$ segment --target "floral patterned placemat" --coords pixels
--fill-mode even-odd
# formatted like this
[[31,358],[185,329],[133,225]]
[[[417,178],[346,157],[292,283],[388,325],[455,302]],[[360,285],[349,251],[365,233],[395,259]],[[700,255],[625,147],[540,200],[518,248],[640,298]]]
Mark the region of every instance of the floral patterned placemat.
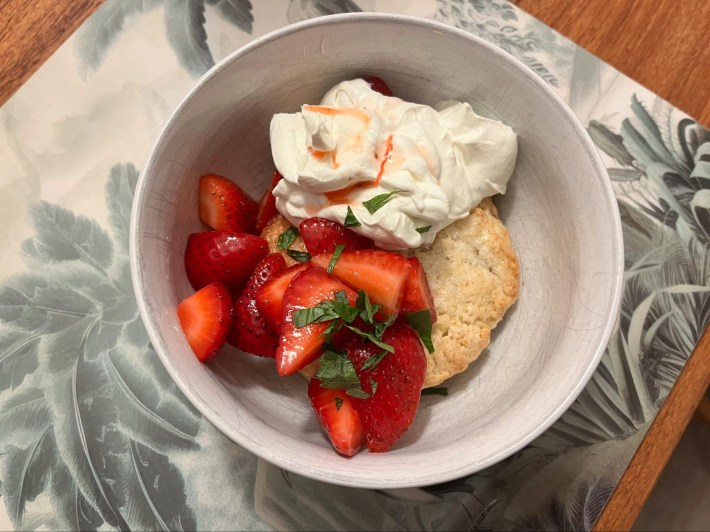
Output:
[[[386,529],[390,530],[591,528],[710,319],[710,132],[667,103],[512,5],[496,0],[258,0],[108,0],[0,111],[0,265],[0,528],[98,529]],[[252,38],[292,22],[329,13],[358,10],[385,10],[432,18],[457,26],[493,42],[531,67],[568,101],[602,152],[616,191],[624,228],[626,271],[621,314],[604,359],[583,393],[557,423],[525,449],[484,472],[427,489],[372,491],[333,487],[291,474],[259,460],[222,436],[181,395],[152,351],[136,308],[128,266],[127,237],[131,202],[140,167],[164,120],[201,73]]]

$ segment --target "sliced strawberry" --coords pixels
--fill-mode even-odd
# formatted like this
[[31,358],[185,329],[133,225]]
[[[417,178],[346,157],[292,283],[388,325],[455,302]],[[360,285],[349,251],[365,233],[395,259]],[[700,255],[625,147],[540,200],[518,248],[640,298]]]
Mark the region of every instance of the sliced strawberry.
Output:
[[328,322],[312,323],[299,328],[294,323],[294,313],[299,310],[314,307],[323,301],[334,299],[337,291],[345,291],[350,304],[354,304],[358,295],[336,279],[319,268],[309,268],[294,276],[284,294],[283,299],[281,334],[276,355],[276,364],[279,374],[283,376],[293,374],[317,358],[321,353],[321,349],[325,339],[323,334],[329,324]]
[[290,267],[269,281],[256,291],[256,303],[259,313],[266,319],[267,323],[275,332],[280,333],[282,320],[282,312],[283,298],[287,288],[293,277],[302,271],[311,267],[310,263],[300,263]]
[[432,324],[437,319],[433,296],[432,296],[425,271],[419,259],[415,257],[408,258],[410,266],[410,271],[405,286],[403,299],[400,312],[403,314],[428,309],[430,312]]
[[205,362],[214,357],[223,345],[229,333],[233,313],[232,302],[229,292],[226,287],[218,283],[213,283],[201,289],[196,293],[180,302],[177,308],[178,317],[185,336],[193,351],[200,361]]
[[322,427],[326,432],[333,446],[337,452],[346,456],[352,456],[357,453],[365,441],[363,426],[358,413],[352,406],[351,398],[342,389],[321,388],[319,379],[312,378],[309,383],[308,390],[308,395],[316,415]]
[[261,233],[266,226],[268,222],[277,212],[275,198],[272,193],[274,188],[283,177],[281,175],[277,170],[273,175],[271,184],[264,194],[260,203],[256,220],[256,232]]
[[186,273],[195,290],[214,282],[219,282],[223,284],[231,291],[241,290],[249,278],[256,264],[268,254],[268,243],[262,238],[249,234],[218,231],[209,231],[190,234],[184,257]]
[[213,174],[201,176],[199,186],[199,213],[200,219],[214,230],[227,231],[243,233],[254,233],[258,205],[245,191],[227,178]]
[[353,405],[363,423],[368,447],[371,452],[383,452],[388,450],[410,426],[418,408],[422,387],[426,373],[427,359],[417,333],[406,324],[396,323],[385,331],[382,341],[394,347],[394,353],[388,353],[373,367],[364,367],[367,360],[382,353],[382,349],[365,339],[352,336],[344,348],[353,364],[364,391],[371,395],[368,399],[352,399]]
[[370,85],[373,90],[382,94],[386,96],[394,96],[391,90],[385,82],[381,78],[374,76],[370,76],[365,78],[364,78]]
[[266,322],[265,318],[259,313],[256,303],[256,294],[258,289],[285,270],[287,265],[281,254],[270,254],[257,264],[244,290],[235,303],[234,308],[235,314],[230,334],[227,341],[232,345],[245,352],[266,357],[274,357],[278,343],[279,337]]
[[348,250],[368,249],[374,247],[372,240],[362,236],[334,221],[318,217],[303,220],[299,226],[299,230],[308,251],[312,255],[334,252],[337,245],[343,245]]
[[[406,257],[397,253],[378,250],[343,251],[332,270],[334,276],[355,289],[362,289],[368,294],[372,302],[382,305],[384,313],[389,316],[399,311],[403,289],[409,274],[410,266]],[[322,254],[312,258],[312,262],[319,267],[327,269],[333,254]]]

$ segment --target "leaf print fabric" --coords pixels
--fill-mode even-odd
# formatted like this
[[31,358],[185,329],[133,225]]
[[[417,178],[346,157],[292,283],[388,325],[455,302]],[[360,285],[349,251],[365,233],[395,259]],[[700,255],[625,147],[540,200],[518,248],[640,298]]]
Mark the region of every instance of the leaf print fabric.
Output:
[[215,62],[208,44],[205,13],[207,8],[214,9],[219,16],[244,32],[251,34],[253,21],[251,0],[133,0],[117,1],[107,1],[83,26],[78,35],[77,50],[88,71],[95,71],[99,69],[109,49],[120,36],[125,27],[135,16],[143,14],[160,6],[164,6],[165,29],[170,45],[173,49],[181,66],[193,76],[198,77],[214,66]]
[[[0,289],[0,318],[4,324],[0,344],[3,365],[0,409],[3,428],[2,487],[16,527],[45,525],[53,528],[92,529],[104,523],[117,528],[148,529],[192,529],[196,523],[193,510],[185,504],[183,474],[170,462],[170,451],[199,448],[195,441],[202,420],[194,410],[179,394],[152,352],[135,305],[127,257],[128,217],[138,173],[131,165],[114,167],[106,188],[115,240],[96,222],[44,201],[32,208],[31,217],[36,234],[22,245],[31,271],[10,277]],[[26,506],[43,493],[51,497],[56,514],[47,521],[32,521],[38,517],[25,515]]]
[[[6,196],[26,207],[28,224],[11,226],[24,240],[13,247],[24,262],[0,276],[0,508],[0,528],[97,529],[362,529],[366,530],[515,529],[590,529],[710,320],[710,131],[510,4],[500,0],[418,0],[414,3],[389,3],[360,0],[262,0],[107,0],[76,34],[0,112],[0,172]],[[128,262],[130,212],[140,164],[150,146],[116,117],[155,133],[194,80],[241,43],[287,23],[339,12],[351,12],[385,5],[431,13],[434,18],[488,40],[524,62],[568,100],[602,153],[616,192],[624,231],[626,273],[620,315],[604,357],[586,388],[560,420],[524,450],[478,474],[424,489],[373,491],[330,486],[292,474],[257,459],[227,439],[197,413],[168,376],[152,348],[137,311]],[[43,106],[48,82],[53,85],[52,104],[64,113],[54,116]],[[102,132],[80,142],[76,132]],[[63,167],[77,168],[77,176],[60,173]]]

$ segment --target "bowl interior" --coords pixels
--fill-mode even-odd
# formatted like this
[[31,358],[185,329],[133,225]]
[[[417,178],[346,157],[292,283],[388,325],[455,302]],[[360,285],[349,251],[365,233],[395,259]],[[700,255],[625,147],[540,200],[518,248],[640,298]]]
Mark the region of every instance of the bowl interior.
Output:
[[[621,258],[620,231],[614,201],[593,147],[573,118],[536,76],[500,51],[468,35],[424,21],[386,16],[360,15],[310,21],[257,41],[229,58],[204,79],[173,116],[158,141],[139,184],[133,212],[132,254],[136,291],[150,336],[166,367],[188,398],[226,435],[270,461],[301,474],[336,483],[379,488],[424,485],[455,478],[491,465],[529,442],[561,414],[587,381],[602,354],[618,301]],[[197,179],[206,172],[229,176],[256,198],[261,196],[273,174],[268,135],[270,117],[277,112],[294,112],[304,103],[317,103],[326,90],[339,81],[368,74],[379,75],[403,99],[430,104],[447,98],[470,102],[478,112],[510,124],[519,135],[519,156],[508,194],[495,200],[521,259],[521,296],[494,333],[490,347],[469,370],[447,382],[449,397],[425,396],[415,423],[390,453],[380,454],[362,452],[349,460],[336,455],[320,430],[306,397],[306,381],[299,376],[278,378],[272,361],[246,355],[230,347],[207,366],[197,361],[182,335],[175,311],[178,302],[192,292],[183,268],[183,254],[188,234],[204,229],[197,216]]]

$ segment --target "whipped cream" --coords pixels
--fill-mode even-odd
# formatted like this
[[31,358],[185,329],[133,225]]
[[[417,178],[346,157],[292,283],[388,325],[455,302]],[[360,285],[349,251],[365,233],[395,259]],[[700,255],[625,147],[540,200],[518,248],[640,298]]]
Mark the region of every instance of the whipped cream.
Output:
[[[296,226],[305,219],[317,216],[343,223],[349,206],[361,225],[350,229],[370,238],[383,249],[408,249],[432,243],[439,230],[464,217],[485,197],[504,192],[515,165],[518,138],[509,126],[477,115],[468,103],[445,101],[432,107],[408,102],[373,91],[365,80],[342,81],[326,93],[319,105],[304,105],[298,114],[277,114],[271,119],[270,134],[272,154],[276,168],[284,177],[273,191],[278,211]],[[377,196],[395,191],[389,201],[371,213],[363,203]]]

